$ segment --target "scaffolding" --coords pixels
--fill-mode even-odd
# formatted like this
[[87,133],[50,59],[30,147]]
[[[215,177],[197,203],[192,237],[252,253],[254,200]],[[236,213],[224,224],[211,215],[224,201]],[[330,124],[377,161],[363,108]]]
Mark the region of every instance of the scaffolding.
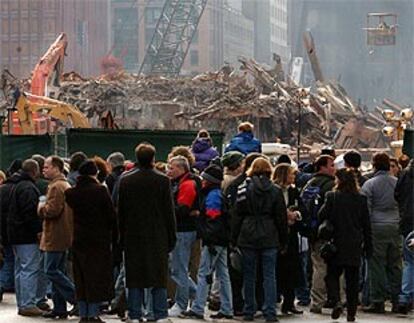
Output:
[[147,74],[158,75],[175,76],[179,74],[189,48],[192,39],[196,32],[201,17],[208,0],[166,0],[161,14],[156,26],[151,42],[148,47],[142,64],[139,72]]

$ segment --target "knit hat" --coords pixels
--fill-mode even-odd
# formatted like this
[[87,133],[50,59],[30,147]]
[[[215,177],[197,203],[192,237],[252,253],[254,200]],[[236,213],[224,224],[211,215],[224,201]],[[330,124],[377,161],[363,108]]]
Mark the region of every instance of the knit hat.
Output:
[[346,152],[343,157],[344,160],[348,167],[359,168],[361,165],[361,156],[357,151],[353,150]]
[[80,175],[85,176],[94,176],[98,173],[98,169],[94,161],[90,160],[85,160],[80,166],[79,170],[78,170]]
[[223,166],[228,167],[230,167],[236,165],[241,162],[244,158],[244,155],[241,153],[237,151],[229,151],[223,155],[221,159],[222,161]]
[[214,184],[220,184],[223,179],[223,170],[219,166],[212,164],[213,165],[209,165],[201,174],[201,177],[205,180],[206,180]]
[[276,164],[281,164],[283,163],[290,164],[292,163],[291,159],[288,155],[284,154],[280,155],[277,159]]

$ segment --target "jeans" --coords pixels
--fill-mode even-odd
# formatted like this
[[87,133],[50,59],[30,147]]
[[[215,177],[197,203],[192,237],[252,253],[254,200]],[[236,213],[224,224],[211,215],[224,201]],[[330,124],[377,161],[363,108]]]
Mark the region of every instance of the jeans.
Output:
[[40,270],[39,271],[38,290],[38,294],[40,298],[40,300],[38,300],[38,304],[47,302],[46,293],[47,295],[48,285],[49,282],[45,274],[44,269],[44,253],[40,252],[39,266]]
[[255,291],[256,275],[256,267],[259,257],[262,261],[264,297],[263,312],[265,319],[271,319],[276,317],[276,274],[277,252],[277,248],[259,249],[242,248],[243,262],[244,284],[244,296],[245,302],[244,311],[244,315],[249,316],[254,316],[256,309]]
[[220,301],[220,313],[227,315],[233,315],[232,297],[230,280],[227,262],[227,247],[213,246],[210,247],[204,246],[202,250],[200,266],[199,268],[197,281],[198,283],[196,297],[192,307],[192,311],[203,316],[205,306],[207,299],[210,285],[212,284],[207,281],[209,274],[211,280],[215,270],[218,281],[219,279]]
[[414,253],[408,249],[404,243],[403,257],[404,255],[404,264],[402,280],[402,285],[401,292],[399,296],[399,303],[407,305],[411,303],[414,299]]
[[[128,313],[130,320],[140,320],[143,316],[143,310],[145,294],[145,290],[142,288],[129,288],[127,291]],[[165,318],[168,316],[167,293],[166,288],[151,288],[152,302],[152,309],[155,320],[160,320]]]
[[13,245],[13,250],[15,257],[15,289],[17,304],[18,309],[25,309],[35,307],[42,297],[38,293],[40,255],[39,246],[36,244],[22,244],[20,245]]
[[44,270],[47,277],[52,283],[52,291],[53,311],[58,314],[62,313],[66,313],[67,309],[66,304],[68,302],[75,305],[75,288],[73,282],[65,275],[66,252],[45,252],[45,262],[44,260],[45,268]]
[[176,290],[175,300],[177,305],[183,310],[187,310],[188,302],[190,294],[195,295],[196,291],[196,285],[189,275],[189,263],[192,246],[196,239],[196,234],[195,230],[190,232],[177,232],[177,241],[174,249],[172,252],[172,270],[171,277],[177,285]]
[[9,245],[4,247],[4,262],[3,266],[0,271],[0,286],[3,290],[10,291],[14,289],[15,287],[15,276],[14,272],[15,268],[14,259],[15,259],[12,246],[10,245]]
[[122,263],[120,271],[115,283],[115,296],[111,303],[111,307],[112,309],[117,308],[115,309],[120,309],[121,305],[121,301],[125,292],[125,268],[124,263]]
[[100,303],[88,303],[84,301],[78,301],[79,309],[79,316],[82,318],[91,318],[98,317],[100,308]]
[[299,254],[301,266],[301,270],[299,284],[300,287],[296,288],[295,292],[297,299],[301,302],[305,304],[309,304],[310,302],[310,292],[308,278],[308,271],[309,253],[310,252],[306,251]]

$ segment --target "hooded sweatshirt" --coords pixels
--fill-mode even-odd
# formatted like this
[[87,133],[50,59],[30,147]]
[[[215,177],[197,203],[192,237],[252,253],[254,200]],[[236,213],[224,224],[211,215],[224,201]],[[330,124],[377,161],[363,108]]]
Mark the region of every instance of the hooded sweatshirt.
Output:
[[193,142],[192,149],[192,153],[194,154],[196,162],[195,161],[194,168],[195,168],[200,171],[200,173],[209,165],[211,160],[212,160],[219,155],[216,149],[212,147],[210,138],[198,138]]

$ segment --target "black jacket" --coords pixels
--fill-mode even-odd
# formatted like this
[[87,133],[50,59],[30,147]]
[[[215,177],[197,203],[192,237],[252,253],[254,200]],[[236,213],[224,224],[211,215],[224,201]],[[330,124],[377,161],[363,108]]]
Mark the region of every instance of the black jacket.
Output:
[[42,231],[42,226],[41,221],[37,214],[37,206],[40,193],[33,180],[28,174],[22,171],[19,171],[12,176],[7,182],[12,184],[7,220],[7,235],[10,244],[32,244],[38,242],[37,234]]
[[286,207],[282,193],[267,177],[261,176],[254,176],[251,178],[247,178],[245,182],[239,186],[235,213],[232,220],[232,242],[238,246],[244,248],[250,248],[259,249],[284,247],[287,242],[287,216]]
[[221,192],[220,185],[202,188],[202,197],[200,217],[198,219],[198,231],[204,245],[208,245],[228,246],[230,239],[230,228],[229,217],[225,200]]
[[[299,250],[299,238],[298,233],[302,232],[302,221],[297,221],[296,223],[288,227],[288,236],[287,248],[278,254],[277,268],[278,288],[283,291],[297,287],[300,281],[301,273],[302,271]],[[299,203],[299,190],[295,187],[288,187],[288,203],[287,207],[296,210]]]
[[169,178],[155,170],[142,168],[121,177],[119,189],[119,197],[118,212],[121,236],[125,244],[125,255],[126,287],[131,288],[146,288],[153,287],[166,288],[168,279],[168,254],[173,250],[176,240],[176,227],[170,181]]
[[349,266],[359,266],[363,250],[368,257],[372,254],[371,227],[370,223],[368,206],[366,197],[358,193],[336,192],[328,192],[325,197],[325,202],[319,212],[319,218],[321,222],[327,218],[333,224],[333,242],[337,249],[337,253],[332,260],[333,264]]
[[106,187],[100,184],[94,179],[87,176],[78,176],[76,186],[65,191],[65,195],[66,201],[73,211],[73,219],[74,225],[72,253],[73,253],[73,268],[77,299],[92,302],[98,302],[110,300],[113,296],[112,285],[112,255],[111,251],[112,231],[115,220],[115,214],[111,198]]
[[395,190],[395,198],[398,203],[399,208],[400,220],[400,229],[401,233],[405,236],[409,233],[414,230],[414,160],[411,161],[408,167],[402,171],[398,180]]
[[185,232],[196,231],[197,229],[196,217],[190,214],[195,210],[200,211],[201,199],[201,181],[199,177],[192,173],[189,172],[172,181],[172,189],[174,200],[175,212],[177,227],[177,232]]
[[9,210],[10,200],[13,185],[10,181],[6,181],[3,185],[0,186],[0,203],[1,207],[0,211],[1,223],[1,243],[4,247],[5,246],[9,245],[7,231],[7,222]]
[[111,173],[112,174],[109,174],[105,181],[107,185],[109,191],[111,195],[112,195],[115,185],[119,177],[124,171],[125,170],[124,166],[121,165],[121,166],[114,167]]

